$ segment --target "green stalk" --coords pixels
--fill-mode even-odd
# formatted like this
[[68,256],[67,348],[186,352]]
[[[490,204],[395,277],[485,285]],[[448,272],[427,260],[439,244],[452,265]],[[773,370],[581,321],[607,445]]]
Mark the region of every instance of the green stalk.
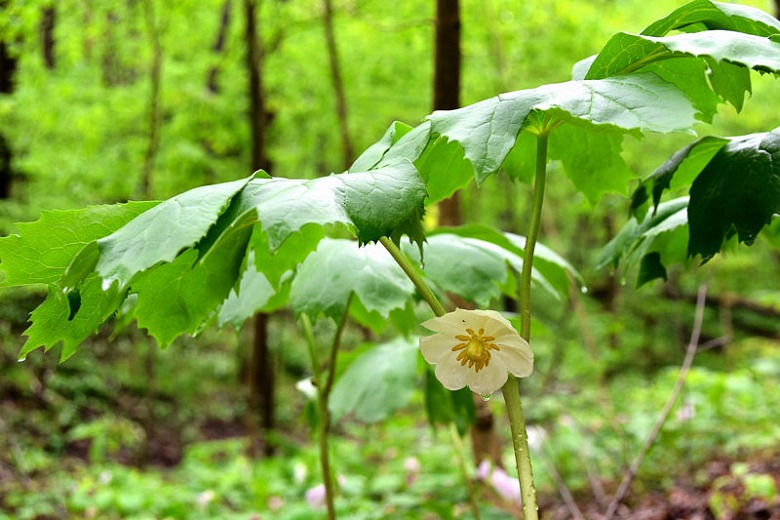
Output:
[[[521,338],[530,341],[531,305],[531,297],[530,293],[534,251],[540,229],[546,174],[548,135],[549,128],[541,130],[537,135],[537,146],[534,194],[530,227],[525,246],[523,266],[520,283],[520,296]],[[524,520],[538,520],[538,509],[525,421],[517,380],[511,373],[502,390],[509,418],[521,492]]]
[[[329,520],[336,520],[336,513],[334,500],[335,494],[335,487],[330,466],[329,449],[329,439],[330,415],[328,407],[329,399],[335,379],[335,372],[337,356],[342,334],[346,324],[348,313],[345,309],[345,313],[336,330],[329,355],[328,371],[325,381],[323,381],[323,372],[316,353],[316,345],[311,322],[308,316],[304,314],[301,317],[301,325],[308,344],[311,359],[314,383],[317,389],[317,400],[319,421],[317,426],[321,468],[325,490],[327,512]],[[351,295],[347,302],[347,310],[351,299]]]
[[[413,283],[435,314],[440,317],[446,313],[445,309],[425,282],[410,260],[400,250],[390,238],[383,237],[379,240]],[[467,492],[470,506],[475,520],[481,520],[477,499],[476,491],[470,478],[464,455],[464,448],[460,435],[454,422],[450,422],[450,434],[453,442],[455,455]]]
[[379,241],[383,245],[413,283],[438,318],[446,313],[445,308],[438,300],[435,295],[425,282],[420,274],[406,255],[404,255],[391,239],[387,237],[381,237]]

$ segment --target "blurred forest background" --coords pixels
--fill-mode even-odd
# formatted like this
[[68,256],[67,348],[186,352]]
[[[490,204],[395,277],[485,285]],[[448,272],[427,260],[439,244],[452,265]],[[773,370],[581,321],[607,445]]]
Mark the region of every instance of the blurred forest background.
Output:
[[[0,234],[14,233],[14,222],[37,220],[41,211],[141,199],[163,199],[195,186],[243,178],[260,166],[276,176],[308,178],[341,171],[396,119],[415,125],[434,109],[435,2],[368,0],[0,0]],[[691,334],[698,288],[708,286],[701,345],[681,398],[638,476],[628,501],[631,510],[655,512],[646,518],[780,518],[780,398],[780,232],[760,237],[752,247],[738,247],[699,268],[675,266],[666,282],[635,288],[631,274],[595,269],[599,251],[628,219],[628,193],[614,194],[591,206],[552,165],[541,240],[568,259],[586,277],[587,293],[572,292],[570,302],[537,301],[533,334],[538,368],[523,386],[527,419],[533,430],[535,470],[544,516],[567,519],[575,513],[562,497],[569,493],[587,518],[603,510],[652,427],[673,386]],[[310,403],[295,384],[310,375],[306,348],[292,316],[282,313],[253,328],[264,330],[275,379],[250,377],[254,330],[205,330],[196,338],[179,339],[164,352],[134,326],[108,326],[62,366],[56,353],[33,352],[23,364],[16,361],[28,315],[46,292],[5,289],[0,300],[0,518],[314,518],[305,493],[320,482],[316,452],[310,441]],[[573,63],[594,53],[617,31],[636,32],[685,2],[670,0],[461,0],[461,105],[506,92],[569,80]],[[341,483],[340,509],[346,518],[465,518],[465,497],[447,433],[428,427],[421,392],[416,391],[407,407],[375,425],[347,417],[335,425],[334,460]],[[503,175],[479,188],[472,186],[459,197],[462,222],[486,223],[524,234],[531,186]],[[774,129],[780,118],[779,85],[774,77],[754,76],[754,91],[741,115],[725,106],[713,126],[702,125],[701,133],[734,135]],[[647,136],[642,141],[626,138],[624,155],[639,180],[694,136]],[[518,507],[487,486],[479,490],[486,518],[504,518]],[[512,461],[503,407],[490,401],[505,461]],[[346,365],[370,338],[357,328],[348,332]],[[258,408],[265,442],[258,448],[246,442],[245,433],[256,434]],[[776,3],[758,0],[744,3],[776,13]]]

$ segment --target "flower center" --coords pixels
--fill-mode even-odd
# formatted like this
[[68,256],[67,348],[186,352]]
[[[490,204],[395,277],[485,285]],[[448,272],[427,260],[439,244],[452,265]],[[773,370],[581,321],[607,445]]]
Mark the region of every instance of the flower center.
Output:
[[499,347],[492,343],[496,338],[484,335],[484,329],[480,328],[478,333],[467,327],[466,331],[469,335],[458,335],[454,337],[462,342],[451,349],[454,352],[459,352],[456,359],[465,367],[468,362],[468,368],[473,368],[477,372],[489,365],[491,357],[490,350],[500,350]]

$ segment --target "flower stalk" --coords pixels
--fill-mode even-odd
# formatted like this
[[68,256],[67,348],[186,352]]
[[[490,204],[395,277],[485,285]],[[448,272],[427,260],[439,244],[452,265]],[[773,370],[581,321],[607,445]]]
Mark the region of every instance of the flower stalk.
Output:
[[[520,298],[520,336],[527,346],[530,339],[531,319],[531,286],[534,252],[540,229],[546,179],[548,140],[549,133],[562,122],[547,117],[534,132],[537,140],[534,192],[530,225],[524,249],[524,258],[519,287]],[[538,508],[524,414],[521,401],[517,377],[510,371],[502,390],[509,418],[522,502],[523,516],[524,520],[538,520]],[[445,316],[446,311],[410,261],[388,237],[382,237],[380,241],[418,289],[437,317]]]
[[382,237],[378,240],[385,247],[389,253],[413,283],[432,310],[437,317],[443,316],[446,312],[445,308],[439,301],[433,292],[420,275],[406,255],[404,255],[391,239],[387,237]]
[[[545,127],[537,133],[537,146],[534,193],[530,226],[524,250],[524,259],[519,291],[520,298],[521,338],[530,341],[531,309],[531,285],[534,251],[539,234],[546,179],[547,150],[550,127]],[[526,427],[517,378],[510,374],[502,390],[509,418],[513,444],[520,485],[524,520],[538,520],[538,509]]]

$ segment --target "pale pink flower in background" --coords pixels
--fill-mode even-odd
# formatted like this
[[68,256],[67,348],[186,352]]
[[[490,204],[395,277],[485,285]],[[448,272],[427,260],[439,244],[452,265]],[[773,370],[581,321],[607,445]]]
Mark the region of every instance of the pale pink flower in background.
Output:
[[[305,498],[310,507],[314,509],[326,507],[326,492],[324,483],[321,483],[307,490],[305,494]],[[344,485],[345,480],[343,476],[339,474],[337,481],[339,485]]]
[[404,467],[407,472],[406,480],[406,484],[409,485],[413,484],[417,477],[421,469],[421,464],[417,458],[413,457],[407,457],[404,461]]
[[476,475],[478,479],[484,481],[492,487],[501,498],[519,505],[522,504],[520,489],[518,479],[510,476],[501,468],[497,467],[494,468],[489,461],[485,460],[479,465]]
[[326,495],[325,488],[324,484],[319,484],[311,488],[306,491],[305,498],[310,507],[314,509],[321,508],[325,506],[325,501]]
[[274,495],[269,497],[267,502],[268,508],[272,511],[276,511],[280,509],[285,505],[285,501],[283,497],[278,496]]
[[471,310],[458,309],[442,316],[425,321],[420,325],[438,334],[420,338],[421,353],[427,362],[436,365],[435,374],[444,387],[450,390],[456,390],[467,386],[473,391],[483,395],[488,395],[502,387],[511,373],[517,377],[527,377],[533,370],[534,356],[527,342],[521,338],[510,322],[499,313],[491,310]]

